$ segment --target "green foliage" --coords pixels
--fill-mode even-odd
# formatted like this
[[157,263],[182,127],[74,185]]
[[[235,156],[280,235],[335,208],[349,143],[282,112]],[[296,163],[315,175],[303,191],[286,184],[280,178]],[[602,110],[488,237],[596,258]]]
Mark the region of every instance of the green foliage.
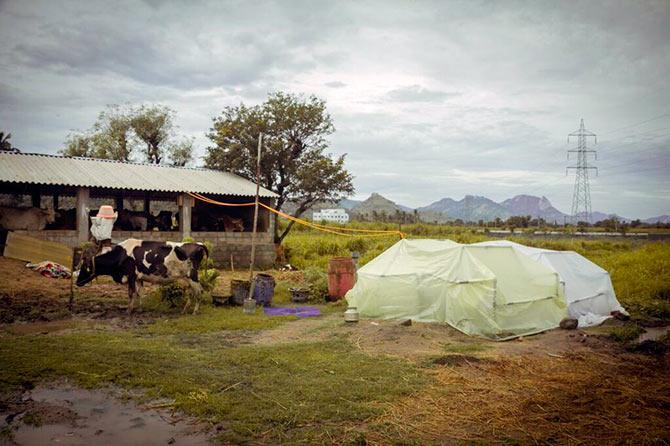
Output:
[[253,315],[245,315],[239,307],[216,308],[208,306],[202,308],[201,314],[196,317],[187,315],[171,318],[160,319],[145,329],[147,333],[164,335],[169,334],[200,334],[216,332],[224,330],[236,330],[255,331],[273,328],[296,318],[292,316],[281,317],[264,315],[261,311]]
[[310,267],[305,270],[304,275],[305,280],[308,284],[310,292],[310,298],[316,300],[324,300],[328,294],[328,278],[326,273],[321,269],[317,267]]
[[619,327],[615,327],[610,330],[609,336],[615,341],[623,343],[635,340],[645,331],[644,329],[635,324],[630,324]]
[[[670,257],[670,244],[661,242],[636,242],[629,240],[593,240],[569,238],[509,237],[514,241],[526,245],[549,249],[575,251],[607,270],[610,274],[618,299],[631,314],[642,317],[654,317],[670,319]],[[360,253],[359,266],[363,266],[399,240],[397,236],[379,237],[350,237],[323,233],[308,228],[292,231],[285,241],[285,250],[288,262],[302,270],[312,266],[325,270],[331,257],[338,256],[348,256],[354,250]],[[487,235],[468,228],[443,225],[410,224],[402,226],[402,230],[411,238],[451,239],[460,243],[473,243],[491,239]],[[345,227],[352,228],[394,230],[398,227],[391,224],[352,222]]]
[[490,349],[492,347],[489,345],[472,342],[468,342],[466,343],[448,343],[444,345],[444,349],[446,352],[463,354],[466,353],[476,353],[483,352]]
[[[327,138],[334,130],[331,118],[327,112],[325,102],[313,96],[306,97],[279,92],[270,94],[263,104],[250,107],[243,105],[226,107],[219,117],[215,118],[213,126],[208,136],[214,144],[208,151],[205,161],[207,167],[232,172],[249,179],[255,179],[258,139],[259,134],[263,132],[263,154],[261,160],[261,185],[279,194],[276,207],[280,209],[289,198],[298,202],[294,216],[300,216],[317,201],[336,201],[353,193],[352,176],[344,169],[344,155],[334,159],[324,152],[328,147]],[[279,235],[279,226],[275,224],[275,240],[280,243],[293,226],[291,223],[283,227],[283,233]]]
[[66,140],[65,147],[59,152],[66,156],[76,156],[129,161],[137,157],[139,152],[143,152],[141,158],[150,163],[166,163],[178,166],[184,166],[192,160],[193,140],[186,138],[179,140],[175,138],[175,111],[166,106],[156,105],[135,107],[110,105],[98,115],[98,119],[88,131],[71,133]]
[[11,137],[11,133],[8,133],[0,132],[0,150],[3,151],[17,151],[19,150],[13,147],[12,146],[11,141],[9,141]]
[[181,283],[177,282],[172,282],[170,283],[164,284],[159,287],[159,294],[161,301],[162,301],[168,304],[170,308],[173,308],[181,306],[184,304],[184,296],[186,291]]
[[[220,274],[218,270],[214,267],[214,262],[211,257],[207,257],[206,261],[203,261],[201,265],[198,274],[199,282],[203,288],[206,293],[211,294],[211,291],[216,287],[216,281]],[[206,241],[204,244],[210,254],[213,252],[214,247],[211,242]]]

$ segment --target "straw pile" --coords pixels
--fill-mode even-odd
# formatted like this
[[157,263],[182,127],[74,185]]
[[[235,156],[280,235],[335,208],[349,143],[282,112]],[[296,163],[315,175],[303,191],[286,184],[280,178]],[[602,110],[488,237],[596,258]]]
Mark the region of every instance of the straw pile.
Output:
[[366,435],[369,444],[387,444],[401,439],[426,444],[460,444],[472,442],[491,444],[644,444],[670,444],[670,361],[631,355],[618,357],[594,354],[587,355],[570,354],[563,357],[538,357],[510,358],[478,363],[468,362],[461,366],[439,367],[434,373],[436,381],[434,385],[398,403],[374,421]]

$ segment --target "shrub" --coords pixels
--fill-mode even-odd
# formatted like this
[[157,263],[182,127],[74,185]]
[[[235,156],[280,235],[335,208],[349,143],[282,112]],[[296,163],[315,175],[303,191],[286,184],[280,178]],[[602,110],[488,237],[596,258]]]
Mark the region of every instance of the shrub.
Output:
[[621,343],[632,341],[638,338],[645,330],[637,325],[631,324],[633,325],[627,325],[620,327],[616,327],[611,330],[610,335],[611,338],[618,342],[623,342]]
[[308,284],[308,288],[310,289],[310,294],[311,298],[320,300],[325,299],[328,294],[328,283],[327,274],[317,267],[310,267],[305,270],[304,274],[305,280]]
[[159,294],[161,301],[165,302],[172,308],[177,307],[183,305],[184,301],[184,291],[183,285],[178,282],[174,282],[166,284],[159,286]]

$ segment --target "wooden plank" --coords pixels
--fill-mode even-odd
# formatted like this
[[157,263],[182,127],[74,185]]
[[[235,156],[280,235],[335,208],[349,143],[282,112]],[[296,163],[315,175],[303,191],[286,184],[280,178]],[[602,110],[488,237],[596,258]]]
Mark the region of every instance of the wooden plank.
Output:
[[47,260],[58,263],[70,268],[72,264],[72,248],[60,243],[44,240],[13,232],[8,232],[4,255],[6,257],[13,258],[30,262],[35,263]]

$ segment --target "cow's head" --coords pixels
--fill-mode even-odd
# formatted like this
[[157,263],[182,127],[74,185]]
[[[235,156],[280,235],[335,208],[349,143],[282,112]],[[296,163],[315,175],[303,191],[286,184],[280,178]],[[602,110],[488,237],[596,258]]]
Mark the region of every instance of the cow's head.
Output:
[[45,217],[47,225],[48,224],[53,224],[57,218],[58,214],[54,209],[47,209],[42,211]]
[[81,266],[77,278],[76,284],[80,287],[92,281],[96,276],[95,265],[95,261],[99,251],[99,245],[94,245],[88,247],[83,250],[81,260]]

